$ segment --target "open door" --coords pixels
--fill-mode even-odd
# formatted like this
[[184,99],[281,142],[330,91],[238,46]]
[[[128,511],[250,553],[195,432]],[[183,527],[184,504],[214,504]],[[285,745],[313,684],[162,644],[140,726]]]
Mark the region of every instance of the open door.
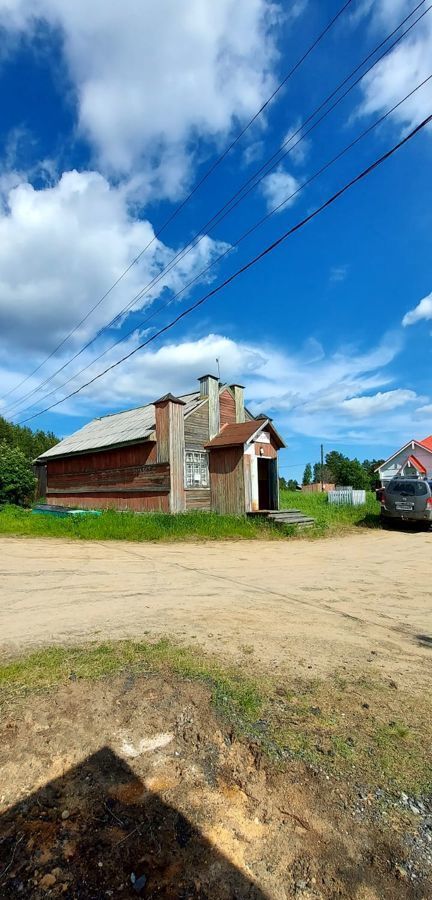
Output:
[[267,510],[277,510],[279,506],[278,487],[277,459],[269,458],[257,458],[258,478],[258,509],[262,511]]
[[259,510],[268,510],[271,508],[270,503],[270,478],[269,465],[271,460],[267,458],[257,458],[258,470],[258,502]]

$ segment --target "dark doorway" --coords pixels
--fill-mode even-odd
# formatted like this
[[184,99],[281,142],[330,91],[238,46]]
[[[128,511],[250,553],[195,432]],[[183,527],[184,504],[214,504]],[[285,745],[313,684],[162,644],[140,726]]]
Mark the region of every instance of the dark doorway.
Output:
[[269,472],[269,468],[271,460],[267,458],[258,458],[258,498],[259,510],[267,510],[273,508],[270,504],[270,493]]

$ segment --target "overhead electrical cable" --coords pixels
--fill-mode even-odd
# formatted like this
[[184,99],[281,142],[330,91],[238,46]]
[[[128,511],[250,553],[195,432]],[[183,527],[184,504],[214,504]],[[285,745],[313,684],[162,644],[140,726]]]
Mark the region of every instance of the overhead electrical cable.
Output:
[[279,83],[272,93],[226,148],[216,159],[204,173],[188,194],[173,211],[158,230],[154,234],[152,238],[130,263],[110,287],[86,314],[76,326],[68,333],[51,353],[27,376],[0,399],[4,399],[17,390],[30,378],[40,370],[76,332],[111,293],[160,236],[217,168],[239,142],[246,133],[267,108],[282,89],[331,29],[345,11],[354,0],[347,0],[343,5]]
[[[201,232],[210,231],[238,206],[288,154],[318,126],[361,81],[411,30],[432,8],[432,4],[380,55],[335,101],[298,139],[290,148],[283,150],[323,108],[371,58],[406,22],[419,9],[420,3],[391,33],[360,62],[308,117],[298,128],[278,149],[236,192],[196,233],[192,239],[170,260],[166,267],[136,294],[132,298],[118,314],[105,325],[64,363],[41,383],[13,402],[9,408],[13,415],[17,414],[16,410],[28,399],[41,390],[85,351],[107,330],[115,325],[137,301],[147,294],[183,259],[207,236]],[[227,254],[223,253],[212,261],[204,270],[204,273]],[[179,294],[175,294],[169,302],[173,301]]]
[[125,355],[63,398],[57,401],[46,408],[22,420],[17,424],[23,424],[39,416],[60,405],[94,383],[106,374],[125,362],[138,352],[171,329],[179,322],[225,288],[240,276],[250,269],[334,203],[349,190],[368,176],[410,141],[421,131],[432,122],[432,115],[431,113],[389,150],[364,169],[323,203],[268,245],[259,253],[238,269],[223,281],[192,304],[154,334]]
[[[199,273],[170,299],[153,311],[145,318],[138,323],[133,328],[104,350],[88,364],[65,381],[44,395],[38,402],[43,403],[51,396],[61,390],[85,372],[92,368],[98,361],[117,346],[125,341],[157,315],[194,284],[198,280],[215,264],[234,250],[248,237],[310,184],[319,177],[370,133],[380,125],[419,90],[432,80],[432,73],[403,98],[376,120],[304,182],[294,191],[273,208],[246,231],[215,260]],[[34,403],[20,410],[19,415],[34,408],[38,403]]]

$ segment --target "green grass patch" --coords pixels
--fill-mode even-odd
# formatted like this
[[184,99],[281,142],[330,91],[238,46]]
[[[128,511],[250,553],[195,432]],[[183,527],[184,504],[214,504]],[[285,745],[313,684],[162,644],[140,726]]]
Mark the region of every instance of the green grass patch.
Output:
[[155,642],[118,641],[78,648],[52,648],[44,649],[0,665],[0,702],[5,702],[34,691],[47,690],[66,683],[72,678],[89,680],[118,675],[123,672],[138,674],[169,674],[184,678],[202,681],[210,686],[214,704],[219,711],[236,723],[241,730],[253,728],[253,723],[260,715],[263,700],[256,682],[243,676],[239,672],[220,667],[218,663],[197,651],[179,646],[165,638]]
[[3,506],[0,510],[0,533],[18,536],[43,536],[90,540],[165,541],[254,539],[279,540],[286,538],[286,531],[263,518],[255,519],[240,516],[224,515],[208,512],[191,512],[175,515],[156,513],[137,514],[132,512],[105,511],[99,516],[73,516],[64,518],[34,513],[30,510],[12,506]]
[[359,527],[370,528],[380,527],[380,506],[373,492],[366,492],[366,504],[357,507],[346,505],[341,506],[333,505],[328,502],[327,494],[294,492],[281,490],[280,495],[280,508],[297,508],[303,513],[315,519],[315,526],[298,532],[307,538],[311,538],[332,535],[336,536],[353,530]]
[[219,540],[285,540],[289,538],[311,538],[342,535],[358,526],[371,527],[379,526],[379,506],[372,493],[368,494],[366,505],[361,507],[335,507],[328,504],[326,495],[316,494],[303,495],[299,492],[281,492],[280,508],[298,508],[316,519],[316,525],[307,529],[276,525],[266,518],[226,515],[219,515],[215,513],[194,511],[176,515],[157,513],[140,514],[111,510],[103,511],[100,516],[76,516],[64,518],[35,513],[31,510],[13,506],[0,506],[0,533],[16,536],[57,537],[86,540],[168,541]]

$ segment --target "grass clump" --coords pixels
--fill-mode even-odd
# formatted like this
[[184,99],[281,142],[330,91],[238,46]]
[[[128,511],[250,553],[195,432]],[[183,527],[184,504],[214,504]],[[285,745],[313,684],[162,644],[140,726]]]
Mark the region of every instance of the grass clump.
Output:
[[308,538],[329,535],[337,536],[350,531],[358,527],[364,527],[369,528],[380,527],[380,506],[373,492],[366,492],[366,504],[359,506],[344,505],[340,506],[329,504],[326,493],[307,493],[280,490],[280,508],[297,508],[303,513],[315,519],[315,525],[301,532],[303,536]]
[[286,538],[285,531],[264,518],[254,519],[243,516],[221,515],[210,512],[193,511],[175,515],[154,512],[140,514],[110,510],[103,511],[100,516],[72,516],[63,518],[42,514],[33,513],[32,510],[11,506],[0,507],[0,533],[18,536],[43,536],[90,540],[164,541],[256,539],[274,540]]
[[326,494],[305,494],[281,491],[280,508],[297,508],[316,519],[316,524],[311,528],[303,529],[292,526],[277,525],[264,517],[254,517],[222,515],[212,512],[192,511],[175,515],[154,512],[141,514],[125,511],[107,510],[98,516],[72,516],[63,518],[35,513],[31,510],[7,505],[0,507],[0,534],[17,536],[58,537],[85,540],[165,541],[222,540],[282,540],[295,537],[312,538],[327,536],[338,536],[359,526],[374,527],[379,525],[379,506],[372,493],[368,494],[366,506],[357,507],[329,505]]
[[257,683],[236,671],[223,668],[215,661],[192,649],[181,647],[165,638],[155,642],[135,642],[127,640],[73,648],[52,647],[40,650],[15,660],[8,661],[0,665],[0,703],[34,691],[46,690],[68,682],[71,678],[89,680],[118,675],[123,672],[138,674],[170,674],[183,678],[202,681],[211,687],[213,703],[219,711],[238,725],[241,730],[253,728],[253,723],[260,713],[263,700]]

